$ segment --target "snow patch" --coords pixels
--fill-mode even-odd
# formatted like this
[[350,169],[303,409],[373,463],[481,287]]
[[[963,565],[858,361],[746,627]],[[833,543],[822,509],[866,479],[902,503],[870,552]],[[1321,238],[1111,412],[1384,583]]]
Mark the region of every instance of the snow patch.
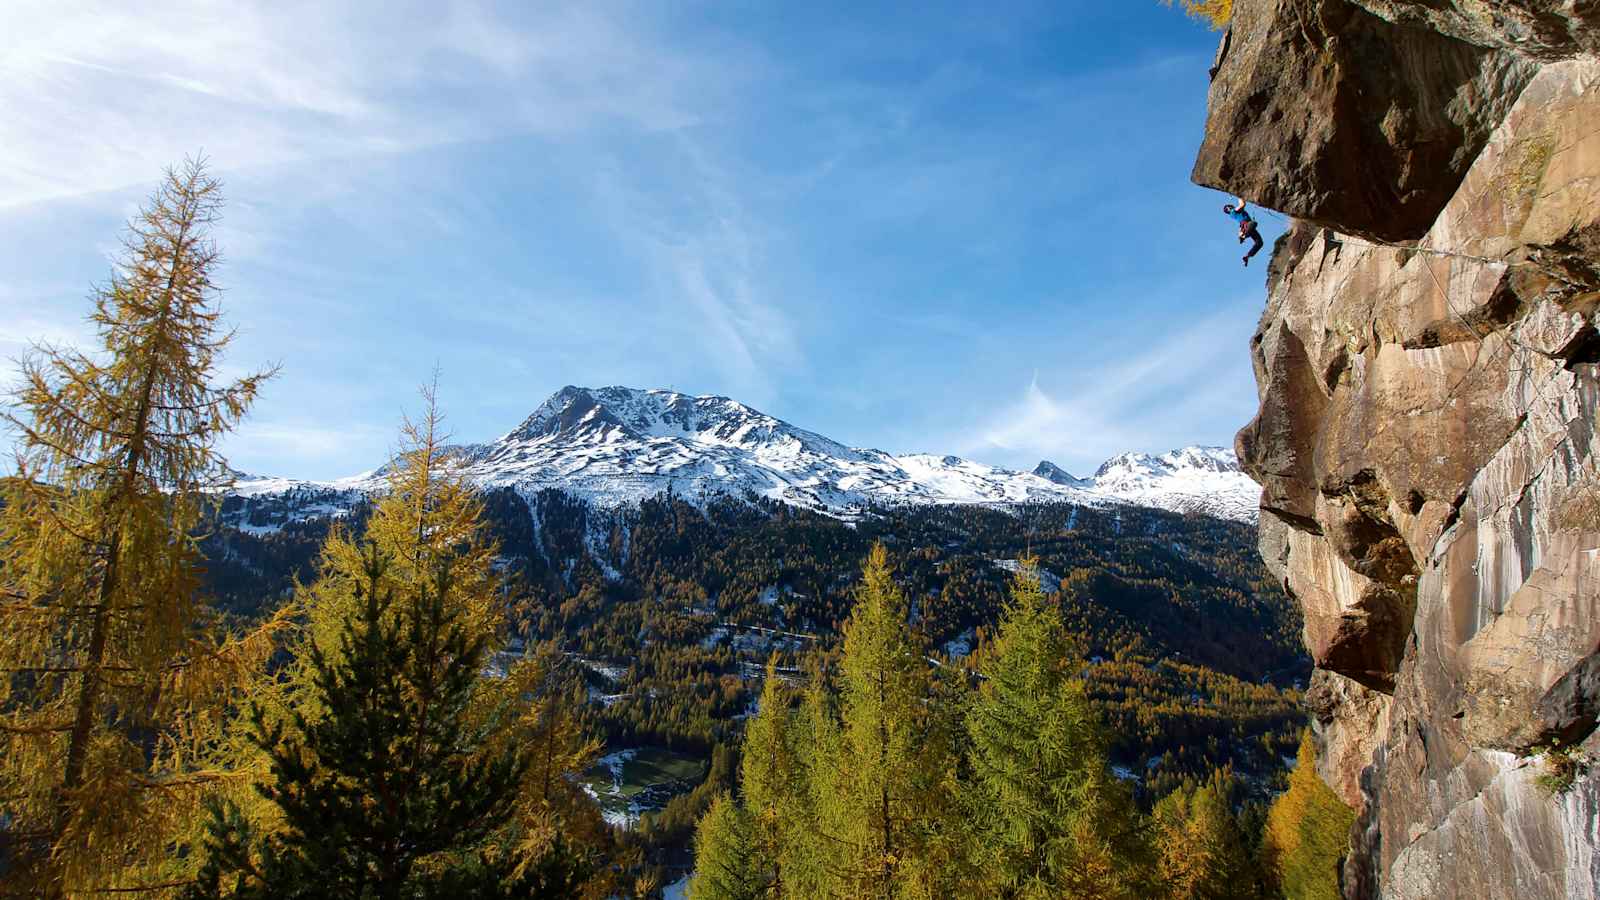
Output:
[[944,655],[953,660],[960,659],[970,654],[975,636],[975,629],[968,628],[955,638],[945,642],[943,646]]
[[[1042,567],[1037,567],[1041,590],[1046,594],[1052,594],[1060,590],[1060,578]],[[1021,570],[1021,561],[1016,559],[992,559],[991,563],[1004,570],[1016,574]]]

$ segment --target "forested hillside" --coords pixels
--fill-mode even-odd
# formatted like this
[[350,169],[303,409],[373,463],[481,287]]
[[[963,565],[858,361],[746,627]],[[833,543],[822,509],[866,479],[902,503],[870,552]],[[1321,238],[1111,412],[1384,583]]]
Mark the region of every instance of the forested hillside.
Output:
[[[991,636],[1020,557],[1037,556],[1043,582],[1085,661],[1082,671],[1093,706],[1110,727],[1112,760],[1144,796],[1163,794],[1182,779],[1228,764],[1242,775],[1268,779],[1293,755],[1302,718],[1297,697],[1307,671],[1294,610],[1254,556],[1252,528],[1238,523],[1134,507],[1095,508],[1053,503],[1005,509],[960,506],[882,508],[854,523],[756,498],[657,498],[630,509],[604,512],[553,490],[528,497],[503,489],[484,496],[486,519],[498,541],[521,646],[550,643],[581,662],[594,702],[590,713],[610,748],[665,747],[705,758],[716,745],[736,741],[760,685],[760,670],[774,652],[783,671],[798,672],[810,655],[835,656],[863,559],[875,542],[883,542],[910,603],[911,626],[929,649],[930,665],[958,665]],[[235,616],[263,616],[295,578],[308,578],[328,519],[315,516],[325,499],[313,495],[291,498],[230,498],[220,512],[224,524],[210,540],[211,579]],[[366,515],[359,506],[349,519],[358,528]]]

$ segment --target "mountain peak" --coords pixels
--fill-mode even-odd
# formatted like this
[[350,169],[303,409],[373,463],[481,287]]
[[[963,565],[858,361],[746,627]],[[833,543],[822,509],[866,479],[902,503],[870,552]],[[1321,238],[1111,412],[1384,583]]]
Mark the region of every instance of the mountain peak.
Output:
[[586,428],[622,427],[622,423],[608,413],[590,390],[570,385],[564,387],[549,397],[521,425],[501,440],[531,440]]
[[1191,445],[1156,455],[1138,452],[1125,453],[1111,458],[1101,465],[1094,475],[1096,482],[1108,478],[1120,480],[1166,476],[1185,472],[1240,473],[1241,469],[1232,451],[1226,448],[1213,446]]
[[1032,470],[1032,474],[1045,479],[1054,483],[1074,487],[1081,487],[1091,485],[1092,479],[1081,479],[1075,476],[1051,462],[1047,460],[1041,460],[1037,466]]
[[559,436],[602,442],[622,440],[649,441],[668,439],[735,448],[779,452],[803,449],[816,453],[854,459],[859,455],[852,449],[817,434],[796,427],[720,394],[692,396],[669,390],[620,387],[587,388],[568,385],[555,393],[516,429],[501,439],[500,445],[545,441]]
[[[692,396],[669,390],[643,390],[619,386],[590,388],[568,385],[555,392],[515,429],[492,443],[452,448],[461,472],[480,487],[531,490],[555,488],[606,506],[636,502],[669,490],[684,496],[714,493],[755,494],[841,515],[875,503],[1001,504],[1050,501],[1090,504],[1123,503],[1202,513],[1246,521],[1254,518],[1260,492],[1223,448],[1185,447],[1160,456],[1125,454],[1107,462],[1093,479],[1077,478],[1045,460],[1029,475],[958,457],[852,448],[722,396]],[[380,489],[375,473],[368,473],[369,489],[349,480],[335,484],[355,490]],[[290,481],[262,482],[259,493]]]

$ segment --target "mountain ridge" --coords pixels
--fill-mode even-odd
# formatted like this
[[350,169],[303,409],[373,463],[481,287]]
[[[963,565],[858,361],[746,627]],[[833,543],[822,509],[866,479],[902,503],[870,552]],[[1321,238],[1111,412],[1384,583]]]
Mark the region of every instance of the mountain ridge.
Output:
[[[1254,521],[1260,492],[1226,448],[1189,446],[1158,455],[1128,452],[1108,460],[1091,479],[1077,478],[1045,460],[1030,473],[933,453],[892,454],[878,449],[852,447],[719,395],[692,396],[668,390],[620,387],[586,388],[568,385],[550,396],[515,428],[489,443],[457,445],[450,448],[466,477],[483,488],[561,489],[604,508],[629,504],[670,490],[681,495],[747,492],[842,517],[879,504],[1011,504],[1058,501],[1095,505],[1120,503],[1203,514],[1239,521]],[[360,475],[329,481],[246,476],[236,483],[232,493],[249,496],[309,488],[368,493],[381,489],[385,465]]]

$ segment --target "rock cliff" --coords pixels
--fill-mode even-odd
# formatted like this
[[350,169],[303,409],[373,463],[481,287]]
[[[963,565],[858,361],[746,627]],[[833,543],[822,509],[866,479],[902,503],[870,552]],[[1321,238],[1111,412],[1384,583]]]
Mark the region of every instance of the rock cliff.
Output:
[[1600,774],[1580,773],[1569,790],[1549,795],[1534,780],[1553,765],[1537,751],[1557,740],[1583,758],[1600,757],[1600,461],[1595,446],[1600,372],[1600,3],[1578,0],[1238,0],[1213,73],[1207,129],[1194,179],[1294,216],[1269,265],[1267,308],[1251,344],[1260,392],[1260,412],[1236,439],[1240,461],[1262,485],[1260,546],[1267,563],[1305,611],[1305,641],[1319,669],[1308,692],[1325,780],[1360,812],[1343,876],[1347,898],[1591,898],[1600,895]]

